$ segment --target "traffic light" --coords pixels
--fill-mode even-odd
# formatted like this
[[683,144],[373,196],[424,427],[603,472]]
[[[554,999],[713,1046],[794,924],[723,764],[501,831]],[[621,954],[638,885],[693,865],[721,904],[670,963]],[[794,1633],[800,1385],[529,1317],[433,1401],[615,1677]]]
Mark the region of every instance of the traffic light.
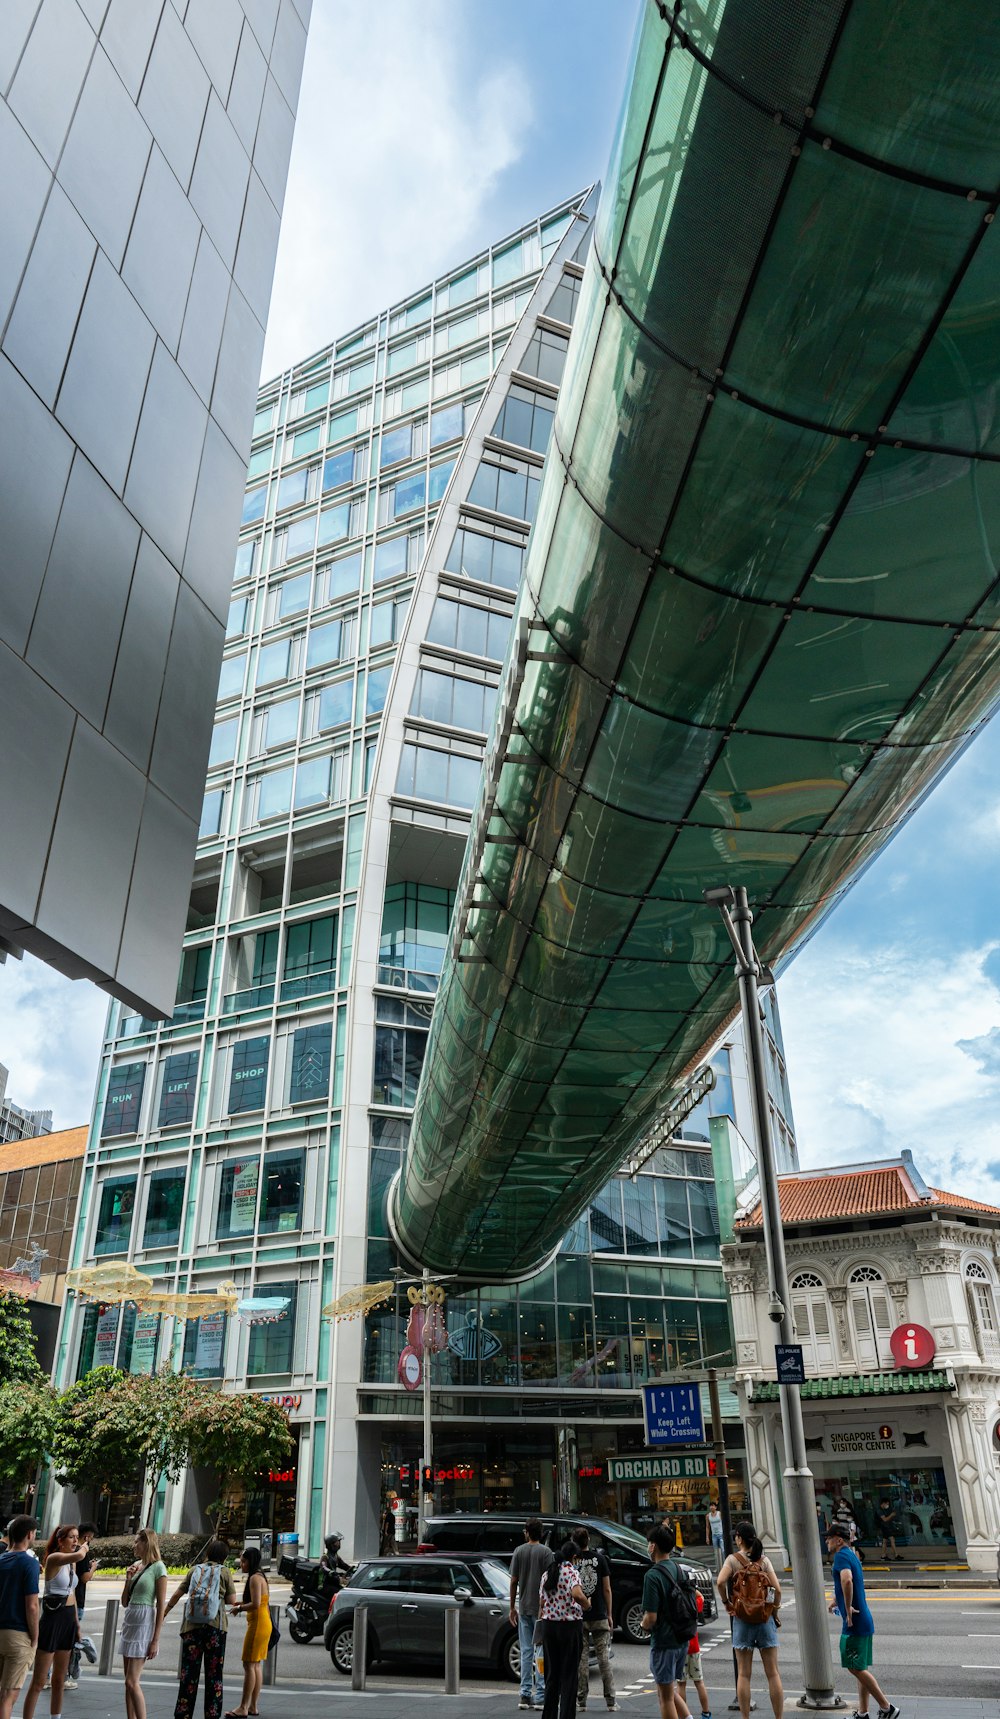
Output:
[[432,1465],[424,1465],[421,1470],[421,1488],[426,1493],[434,1491],[434,1471]]

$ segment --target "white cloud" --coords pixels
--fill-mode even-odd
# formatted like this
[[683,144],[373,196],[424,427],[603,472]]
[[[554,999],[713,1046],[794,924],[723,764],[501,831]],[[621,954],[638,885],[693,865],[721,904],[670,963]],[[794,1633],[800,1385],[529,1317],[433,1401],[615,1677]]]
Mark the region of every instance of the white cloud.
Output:
[[446,0],[378,0],[315,0],[282,226],[263,368],[264,378],[301,359],[450,265],[478,243],[477,221],[499,178],[522,154],[532,128],[532,105],[526,72],[497,52],[486,71],[473,68],[471,31],[496,26],[500,14],[446,4]]
[[803,1167],[866,1161],[912,1149],[918,1170],[934,1185],[997,1203],[1000,1192],[1000,1058],[997,1053],[1000,990],[987,969],[996,967],[994,942],[946,956],[929,953],[925,944],[846,943],[829,930],[797,958],[779,984],[779,995],[796,1127]]
[[35,959],[26,955],[23,961],[9,959],[0,968],[0,1060],[10,1071],[6,1097],[25,1109],[52,1109],[55,1128],[78,1126],[89,1120],[109,999],[87,981],[72,981]]

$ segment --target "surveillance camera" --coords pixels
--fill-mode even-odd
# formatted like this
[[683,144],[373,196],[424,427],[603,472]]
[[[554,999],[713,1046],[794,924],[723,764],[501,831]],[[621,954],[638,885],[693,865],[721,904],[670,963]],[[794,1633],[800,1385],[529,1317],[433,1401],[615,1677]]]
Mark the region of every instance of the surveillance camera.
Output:
[[785,1310],[784,1306],[777,1295],[772,1295],[769,1301],[768,1308],[768,1315],[770,1320],[776,1324],[780,1324],[783,1319],[785,1314]]

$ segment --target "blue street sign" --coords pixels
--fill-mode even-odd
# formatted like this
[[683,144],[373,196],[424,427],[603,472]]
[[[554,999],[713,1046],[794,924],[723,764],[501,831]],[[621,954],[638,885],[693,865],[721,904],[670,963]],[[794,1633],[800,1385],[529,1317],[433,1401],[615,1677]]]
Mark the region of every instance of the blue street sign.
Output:
[[803,1348],[799,1345],[776,1344],[775,1351],[777,1377],[779,1384],[805,1384]]
[[700,1392],[698,1385],[682,1385],[664,1386],[643,1386],[643,1407],[646,1443],[648,1447],[670,1445],[702,1444],[705,1438]]

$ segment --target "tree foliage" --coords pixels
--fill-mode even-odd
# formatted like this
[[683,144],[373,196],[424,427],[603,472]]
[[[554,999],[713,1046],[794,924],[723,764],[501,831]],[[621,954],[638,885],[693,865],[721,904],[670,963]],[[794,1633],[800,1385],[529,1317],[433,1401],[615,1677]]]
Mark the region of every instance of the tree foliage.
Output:
[[58,1396],[46,1382],[23,1382],[0,1385],[0,1482],[12,1484],[17,1490],[24,1490],[34,1479],[37,1470],[51,1450],[58,1416]]
[[0,1386],[23,1381],[33,1383],[42,1382],[44,1375],[37,1358],[36,1346],[27,1305],[23,1297],[7,1291],[0,1291]]
[[286,1413],[274,1404],[249,1394],[231,1395],[208,1389],[191,1422],[190,1460],[192,1465],[206,1467],[218,1474],[218,1500],[210,1508],[216,1527],[232,1503],[233,1490],[238,1482],[252,1479],[266,1469],[283,1467],[294,1450],[294,1445]]
[[52,1455],[58,1481],[78,1491],[97,1487],[125,1493],[132,1487],[143,1454],[140,1448],[140,1430],[134,1394],[127,1388],[131,1377],[110,1366],[93,1369],[64,1393],[60,1399]]

